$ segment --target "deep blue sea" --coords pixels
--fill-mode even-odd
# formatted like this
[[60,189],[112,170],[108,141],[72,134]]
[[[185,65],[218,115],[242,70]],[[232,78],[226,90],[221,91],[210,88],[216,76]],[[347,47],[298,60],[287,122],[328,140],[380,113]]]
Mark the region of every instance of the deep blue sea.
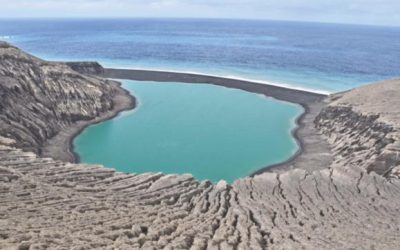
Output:
[[302,88],[331,92],[346,90],[367,83],[400,76],[400,27],[390,27],[267,21],[172,19],[129,19],[107,20],[0,20],[0,40],[6,40],[36,55],[53,60],[98,60],[106,66],[192,72],[270,82]]

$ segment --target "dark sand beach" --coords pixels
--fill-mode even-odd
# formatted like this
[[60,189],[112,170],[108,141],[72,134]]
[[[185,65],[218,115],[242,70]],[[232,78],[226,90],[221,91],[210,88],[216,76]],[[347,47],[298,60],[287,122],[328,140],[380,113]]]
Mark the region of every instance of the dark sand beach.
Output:
[[116,92],[114,98],[114,105],[113,109],[92,120],[86,121],[79,121],[72,125],[67,127],[60,132],[52,138],[46,141],[45,145],[43,145],[41,156],[44,157],[50,157],[57,160],[75,163],[79,163],[80,160],[78,155],[74,152],[73,143],[74,138],[80,134],[84,129],[92,125],[97,124],[115,117],[121,112],[135,108],[136,104],[136,99],[132,96],[126,90],[121,87],[119,82],[113,81],[109,81],[113,86]]
[[266,95],[284,101],[300,104],[301,106],[321,101],[326,95],[314,92],[294,89],[277,86],[254,82],[242,80],[221,77],[197,74],[172,72],[126,69],[116,69],[106,68],[104,71],[104,76],[108,78],[126,79],[142,81],[173,82],[175,82],[205,84],[210,84],[232,88],[239,89],[250,92]]

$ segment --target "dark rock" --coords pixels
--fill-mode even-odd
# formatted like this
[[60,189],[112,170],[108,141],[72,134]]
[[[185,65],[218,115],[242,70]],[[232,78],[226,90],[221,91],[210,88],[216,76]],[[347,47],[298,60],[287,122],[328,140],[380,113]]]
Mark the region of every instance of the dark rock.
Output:
[[73,69],[73,70],[82,74],[91,75],[98,75],[100,76],[104,74],[104,69],[99,63],[95,62],[67,62],[66,64]]

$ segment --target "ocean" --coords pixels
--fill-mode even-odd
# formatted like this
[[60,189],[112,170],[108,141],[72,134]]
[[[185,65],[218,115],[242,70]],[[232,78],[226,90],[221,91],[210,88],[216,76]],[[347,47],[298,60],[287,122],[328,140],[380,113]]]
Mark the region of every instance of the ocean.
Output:
[[[198,73],[274,84],[317,92],[330,93],[347,90],[364,84],[400,76],[400,27],[390,27],[270,21],[178,19],[46,19],[4,20],[0,21],[0,38],[44,59],[60,61],[76,61],[83,60],[98,61],[107,67],[157,70]],[[301,107],[251,93],[211,85],[141,82],[123,80],[123,86],[137,97],[139,105],[135,110],[122,113],[115,119],[89,127],[73,142],[82,162],[103,164],[122,172],[137,173],[149,172],[178,173],[190,173],[200,180],[208,179],[214,182],[224,179],[229,182],[248,175],[265,166],[285,161],[299,149],[291,133],[295,126],[294,120],[303,112]]]
[[347,90],[368,83],[400,76],[400,27],[392,27],[267,21],[230,20],[172,19],[107,19],[37,20],[0,20],[0,40],[5,40],[41,57],[54,60],[96,60],[109,67],[137,68],[199,73],[277,83],[316,91],[333,92]]

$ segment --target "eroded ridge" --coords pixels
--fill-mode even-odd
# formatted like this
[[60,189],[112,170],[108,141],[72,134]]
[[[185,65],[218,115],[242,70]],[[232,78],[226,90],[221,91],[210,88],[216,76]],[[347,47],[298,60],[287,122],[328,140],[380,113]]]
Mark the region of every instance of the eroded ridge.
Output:
[[[360,88],[343,94],[332,96],[315,121],[315,127],[328,142],[333,152],[333,163],[324,167],[319,163],[318,168],[302,168],[263,174],[238,180],[231,186],[222,181],[215,185],[205,181],[200,183],[188,175],[164,175],[159,173],[133,174],[123,174],[102,166],[68,163],[38,156],[39,148],[32,153],[28,151],[37,137],[38,126],[46,121],[42,119],[11,119],[15,109],[12,105],[37,105],[29,88],[19,88],[24,98],[13,98],[14,103],[0,99],[0,194],[0,249],[274,249],[397,249],[400,235],[400,181],[398,177],[399,133],[399,110],[395,108],[400,97],[399,80]],[[69,80],[60,82],[63,88],[56,88],[57,82],[70,76],[57,73],[56,81],[48,81],[48,89],[55,89],[55,95],[67,88],[80,88]],[[2,76],[14,74],[21,69],[18,64],[9,68],[8,56],[3,56],[0,65]],[[40,89],[44,89],[45,77],[34,78],[18,75],[23,81],[12,81],[20,87],[25,80]],[[9,88],[9,78],[0,77],[1,96],[17,95],[15,88]],[[35,109],[23,109],[23,117],[36,117]],[[9,122],[14,122],[23,134],[10,129]],[[51,116],[53,120],[64,124],[62,116]],[[65,70],[79,76],[77,72],[63,66],[60,70]],[[89,64],[84,64],[85,72],[93,72]],[[83,88],[84,96],[89,94],[92,89]],[[54,102],[40,102],[40,105],[54,105]],[[10,45],[0,45],[0,53],[7,54],[2,48]],[[86,114],[85,109],[78,108],[73,110]],[[67,123],[57,136],[70,127]],[[43,141],[51,140],[46,132]],[[82,84],[91,79],[83,77]],[[300,166],[307,166],[305,159]],[[55,107],[45,106],[50,111]],[[69,121],[72,125],[80,121]],[[370,105],[372,99],[377,105]],[[12,54],[18,53],[14,47]]]
[[40,149],[44,142],[72,123],[81,120],[89,120],[98,116],[103,112],[112,109],[112,97],[114,90],[109,85],[105,84],[106,80],[82,75],[77,73],[64,64],[46,62],[24,53],[12,46],[5,44],[0,44],[0,80],[1,106],[4,110],[0,114],[1,134],[6,134],[11,138],[15,139],[19,147],[35,152],[40,153]]
[[318,116],[315,121],[316,126],[332,146],[332,151],[335,159],[333,165],[334,166],[361,167],[369,172],[373,171],[381,175],[400,178],[400,80],[392,80],[383,82],[369,85],[358,88],[346,93],[338,94],[331,97],[331,101],[328,107],[324,108]]
[[[75,161],[71,151],[67,155],[69,140],[65,139],[75,134],[88,124],[93,123],[94,119],[100,120],[111,117],[120,111],[134,106],[134,100],[119,88],[119,84],[108,80],[90,75],[80,74],[64,63],[48,62],[30,55],[7,43],[0,42],[0,134],[15,140],[16,146],[23,149],[34,152],[38,154],[68,161]],[[66,138],[59,139],[61,132],[68,132]],[[85,63],[78,65],[84,67]],[[70,64],[73,68],[75,64]]]
[[367,249],[395,249],[398,245],[399,230],[400,182],[397,178],[390,181],[375,173],[368,174],[362,169],[333,168],[309,173],[303,170],[293,170],[282,174],[268,173],[240,180],[231,186],[221,182],[214,186],[207,182],[199,183],[189,175],[165,175],[152,173],[138,175],[117,173],[110,169],[97,166],[64,163],[38,157],[34,154],[6,146],[0,146],[0,244],[1,248],[42,249],[69,248],[84,249],[103,248],[136,249],[140,248],[155,249],[165,248],[190,249],[285,249],[291,248],[326,249],[362,248]]

